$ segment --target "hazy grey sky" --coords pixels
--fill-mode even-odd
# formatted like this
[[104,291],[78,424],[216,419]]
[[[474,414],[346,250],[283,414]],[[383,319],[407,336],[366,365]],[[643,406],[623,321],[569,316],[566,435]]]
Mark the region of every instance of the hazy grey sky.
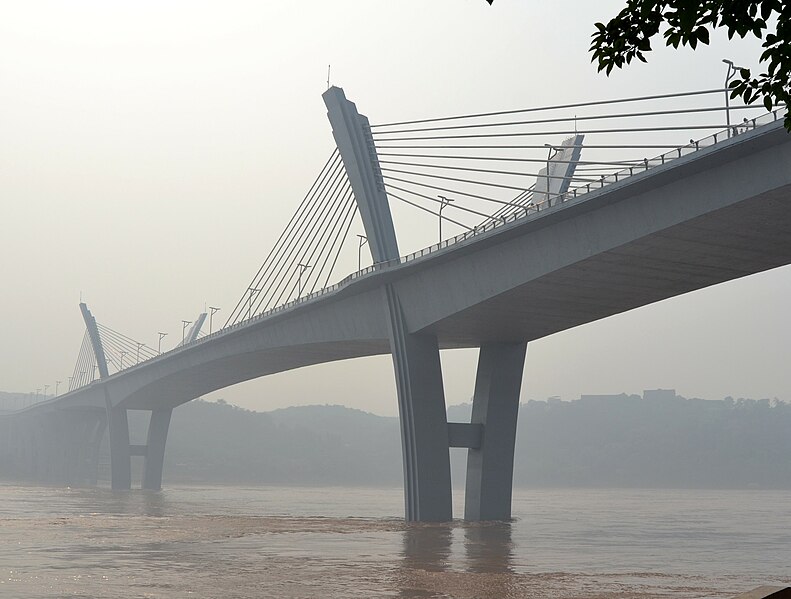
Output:
[[[0,350],[0,389],[26,392],[70,376],[84,329],[77,306],[81,293],[100,321],[156,348],[156,331],[169,331],[166,348],[180,339],[181,319],[193,319],[207,303],[230,311],[334,145],[320,95],[326,87],[327,65],[332,63],[332,78],[373,122],[721,86],[724,57],[753,66],[758,57],[757,42],[728,42],[722,34],[697,52],[657,50],[648,65],[637,64],[608,78],[597,73],[587,53],[593,23],[617,13],[624,0],[499,0],[490,8],[483,0],[299,1],[286,2],[0,2],[0,312],[4,320]],[[676,387],[683,395],[719,398],[725,395],[791,398],[789,360],[791,269],[785,268],[664,302],[537,341],[529,346],[523,397],[577,397],[580,393],[639,392],[645,387]],[[389,356],[320,366],[261,379],[213,395],[257,410],[304,403],[340,403],[384,414],[396,414],[395,388]],[[443,354],[448,402],[466,401],[471,395],[476,352],[465,350]],[[435,225],[399,207],[395,213],[402,249],[415,249],[433,242],[425,236]],[[347,272],[356,267],[356,249],[344,257]]]

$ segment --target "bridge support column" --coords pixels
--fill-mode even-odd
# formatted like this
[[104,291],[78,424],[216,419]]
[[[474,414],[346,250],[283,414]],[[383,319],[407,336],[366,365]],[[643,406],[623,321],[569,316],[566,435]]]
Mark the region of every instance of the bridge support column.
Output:
[[167,436],[172,413],[172,409],[155,409],[151,413],[148,429],[146,450],[144,460],[142,488],[150,490],[160,490],[162,485],[163,466]]
[[507,344],[498,343],[481,346],[474,395],[471,423],[483,427],[479,447],[468,449],[467,471],[465,501],[465,519],[474,521],[487,520],[507,520],[511,518],[511,509],[514,453],[520,392],[527,343]]
[[[410,334],[395,290],[389,284],[385,289],[385,301],[390,329],[391,352],[393,356],[398,393],[405,483],[406,519],[410,521],[444,521],[452,518],[448,431],[439,352],[436,338]],[[347,99],[342,89],[332,86],[323,95],[334,137],[358,206],[374,264],[395,260],[399,257],[398,245],[376,151],[367,117],[359,113],[355,104]]]
[[452,509],[448,429],[441,366],[437,341],[435,336],[409,334],[404,323],[400,304],[394,290],[388,285],[386,291],[391,333],[391,343],[398,395],[402,446],[406,520],[411,521],[446,521],[452,519]]
[[131,490],[131,452],[127,410],[123,407],[107,407],[107,418],[109,438],[111,469],[111,489],[116,490]]

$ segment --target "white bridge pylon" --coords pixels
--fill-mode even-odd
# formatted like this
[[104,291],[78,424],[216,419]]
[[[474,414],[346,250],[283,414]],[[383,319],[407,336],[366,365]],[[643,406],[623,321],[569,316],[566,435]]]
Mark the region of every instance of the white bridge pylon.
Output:
[[[446,521],[452,518],[449,447],[464,447],[469,449],[465,514],[467,520],[505,520],[511,517],[511,494],[516,420],[526,344],[496,344],[481,347],[473,405],[473,420],[469,423],[448,423],[437,336],[411,334],[406,324],[401,299],[394,285],[385,284],[382,295],[386,310],[398,398],[402,448],[406,520],[412,521]],[[360,211],[374,262],[384,262],[398,257],[398,245],[375,146],[372,140],[368,121],[346,97],[342,89],[333,86],[323,94],[334,136]],[[579,156],[579,148],[571,149]]]

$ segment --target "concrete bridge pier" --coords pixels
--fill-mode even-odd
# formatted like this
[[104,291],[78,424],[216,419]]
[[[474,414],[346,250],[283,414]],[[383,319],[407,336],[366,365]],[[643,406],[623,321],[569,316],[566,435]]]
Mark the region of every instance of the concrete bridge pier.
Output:
[[132,444],[130,439],[127,409],[117,406],[108,410],[108,420],[111,466],[111,486],[113,490],[131,490],[131,460],[133,456],[143,458],[143,472],[141,488],[151,490],[161,490],[163,467],[166,443],[172,412],[172,408],[155,409],[151,411],[146,444],[142,445]]
[[391,343],[399,406],[399,419],[401,431],[406,519],[410,521],[446,521],[452,519],[452,505],[448,430],[442,373],[437,340],[435,336],[409,334],[404,324],[400,303],[393,289],[387,285],[386,292],[391,334]]
[[131,453],[127,408],[107,406],[107,420],[109,439],[111,474],[111,489],[116,490],[131,490]]
[[152,410],[150,417],[147,435],[147,441],[144,459],[142,488],[150,490],[161,490],[164,458],[166,443],[172,412],[172,408]]
[[[527,343],[494,343],[481,346],[474,394],[472,415],[469,423],[448,423],[447,419],[439,351],[436,338],[430,335],[405,334],[402,322],[396,317],[390,326],[393,333],[393,358],[398,392],[404,475],[406,520],[411,521],[446,521],[452,519],[452,507],[449,447],[468,448],[464,519],[470,521],[511,520],[511,511],[514,456],[519,400]],[[398,307],[398,300],[391,298],[387,304]]]
[[480,352],[473,401],[471,425],[478,428],[480,435],[477,445],[468,449],[464,520],[478,521],[485,520],[510,520],[511,514],[514,454],[520,393],[527,343],[499,343],[485,345],[480,348]]

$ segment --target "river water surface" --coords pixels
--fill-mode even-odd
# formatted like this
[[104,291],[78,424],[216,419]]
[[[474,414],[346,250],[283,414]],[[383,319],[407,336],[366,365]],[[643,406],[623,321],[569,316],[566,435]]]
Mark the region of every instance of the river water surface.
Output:
[[[75,597],[96,598],[259,598],[434,597],[494,599],[517,597],[569,599],[675,597],[726,598],[763,584],[791,584],[791,491],[569,490],[516,490],[512,524],[480,524],[406,525],[402,520],[401,489],[300,488],[207,486],[170,488],[160,493],[141,492],[113,493],[105,489],[69,489],[0,485],[0,597],[14,599]],[[455,494],[455,511],[462,514],[462,494]]]

